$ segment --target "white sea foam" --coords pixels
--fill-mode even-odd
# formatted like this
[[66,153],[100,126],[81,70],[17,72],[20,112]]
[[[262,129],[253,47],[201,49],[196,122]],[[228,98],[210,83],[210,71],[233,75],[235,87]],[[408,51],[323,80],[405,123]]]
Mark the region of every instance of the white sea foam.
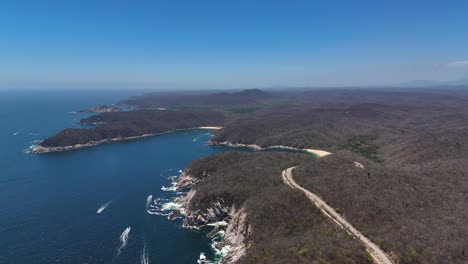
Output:
[[167,191],[171,191],[173,192],[177,190],[176,184],[177,186],[177,181],[176,181],[179,177],[179,175],[172,175],[174,176],[169,176],[168,179],[171,180],[171,186],[169,187],[167,187],[163,185],[161,188],[161,190],[165,191],[169,192]]
[[221,260],[229,253],[230,247],[231,246],[227,245],[224,246],[220,249],[219,249],[215,246],[219,243],[217,242],[213,242],[212,244],[212,248],[214,251],[215,256],[215,260],[221,261],[219,260]]
[[104,204],[97,210],[97,214],[99,214],[103,212],[110,204],[112,201],[113,200],[109,201]]
[[175,185],[173,185],[169,187],[163,186],[161,188],[162,191],[175,191],[177,190]]
[[140,263],[143,264],[149,264],[149,258],[146,248],[146,242],[144,242],[144,244],[140,260],[141,260]]
[[172,175],[167,178],[170,180],[172,181],[170,182],[175,182],[180,176],[181,175]]
[[167,216],[171,214],[169,213],[163,213],[159,211],[155,210],[150,210],[152,209],[148,210],[147,209],[147,213],[153,215],[163,216]]
[[224,230],[220,230],[217,234],[218,239],[219,238],[223,238],[225,235],[225,231]]
[[122,249],[127,245],[130,231],[131,231],[131,227],[127,227],[122,233],[120,236],[121,245],[120,246],[118,249],[118,254],[116,255],[120,255]]
[[151,202],[150,200],[150,204],[147,207],[147,213],[152,215],[167,216],[171,213],[166,211],[169,211],[161,209],[168,200],[170,199],[158,198]]
[[164,203],[162,206],[161,210],[165,211],[179,209],[181,208],[183,204],[182,203],[168,202],[169,203]]
[[15,136],[21,133],[21,131],[16,131],[18,132],[13,133],[13,136]]
[[153,200],[153,196],[151,195],[150,194],[147,198],[146,203],[146,208],[147,210]]
[[202,264],[207,263],[207,258],[205,254],[206,253],[201,252],[198,260],[197,261],[198,264]]
[[183,207],[183,203],[177,203],[173,201],[170,199],[158,198],[153,201],[153,204],[149,204],[147,208],[147,213],[152,215],[167,216],[171,214],[173,210],[179,210],[180,214],[185,214],[185,211]]
[[216,222],[207,224],[209,226],[219,227],[220,226],[227,226],[228,224],[227,222],[223,221],[218,221],[220,222]]
[[205,253],[201,252],[198,260],[197,261],[198,264],[220,264],[224,257],[229,253],[230,248],[231,247],[227,245],[219,249],[215,247],[216,243],[216,242],[212,244],[212,248],[214,252],[214,260],[210,260],[206,257]]

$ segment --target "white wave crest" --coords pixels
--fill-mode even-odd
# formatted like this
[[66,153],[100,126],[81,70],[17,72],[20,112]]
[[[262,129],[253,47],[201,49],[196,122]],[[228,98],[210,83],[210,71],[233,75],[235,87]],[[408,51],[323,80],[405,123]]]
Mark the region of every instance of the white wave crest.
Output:
[[170,211],[177,209],[182,209],[180,208],[184,205],[182,203],[168,202],[169,203],[164,203],[162,206],[161,210],[165,211],[172,210]]
[[147,213],[152,215],[167,216],[171,215],[172,211],[174,210],[178,210],[181,214],[185,214],[184,204],[182,203],[176,202],[175,203],[173,199],[157,198],[147,207]]
[[147,210],[153,200],[153,196],[151,195],[150,194],[147,198],[146,203],[146,208]]
[[162,191],[166,191],[167,192],[171,191],[173,192],[177,190],[177,183],[176,181],[179,176],[171,176],[167,178],[170,180],[171,180],[171,186],[169,187],[167,187],[163,185],[161,188]]
[[222,226],[227,226],[228,224],[227,222],[223,221],[218,221],[220,222],[216,222],[207,224],[209,226],[219,227]]
[[228,245],[223,246],[220,248],[219,248],[216,246],[220,243],[219,242],[213,241],[211,246],[214,252],[215,258],[215,262],[219,262],[218,263],[226,256],[227,256],[230,250],[230,246]]
[[127,227],[122,233],[120,236],[121,245],[120,246],[118,249],[118,254],[116,255],[120,255],[122,249],[127,245],[130,231],[131,231],[131,227]]
[[110,204],[112,201],[113,200],[109,201],[104,204],[97,210],[97,214],[99,214],[103,212]]
[[170,192],[168,191],[176,191],[176,189],[177,191],[176,186],[167,187],[163,186],[161,188],[162,191]]
[[156,210],[152,210],[150,209],[146,211],[148,212],[146,213],[153,215],[163,216],[167,216],[171,214],[169,213],[163,213]]
[[198,260],[197,261],[198,264],[203,264],[207,262],[207,258],[205,254],[206,253],[201,252]]

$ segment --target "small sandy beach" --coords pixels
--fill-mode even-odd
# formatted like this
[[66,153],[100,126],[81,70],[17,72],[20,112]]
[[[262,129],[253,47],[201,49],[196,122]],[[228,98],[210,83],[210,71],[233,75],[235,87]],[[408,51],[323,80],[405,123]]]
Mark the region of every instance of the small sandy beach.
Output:
[[333,154],[331,153],[323,150],[309,149],[305,149],[306,152],[311,153],[319,157],[322,157]]
[[221,126],[201,126],[203,127],[198,127],[198,129],[202,129],[213,130],[218,130],[224,128]]

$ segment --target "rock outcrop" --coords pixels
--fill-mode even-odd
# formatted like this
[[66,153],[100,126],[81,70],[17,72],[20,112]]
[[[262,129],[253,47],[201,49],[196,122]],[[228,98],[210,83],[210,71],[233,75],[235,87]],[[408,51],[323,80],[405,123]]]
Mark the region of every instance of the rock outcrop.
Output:
[[199,208],[193,203],[193,199],[197,194],[196,185],[211,174],[207,171],[203,171],[200,177],[193,177],[186,169],[178,179],[175,185],[178,190],[193,188],[183,196],[175,199],[174,202],[183,206],[173,210],[169,217],[171,220],[181,216],[183,217],[183,225],[185,228],[198,229],[210,226],[214,228],[206,235],[212,239],[212,246],[217,256],[221,261],[221,263],[234,263],[245,255],[248,245],[247,238],[252,230],[247,221],[247,214],[245,208],[242,207],[238,209],[231,205],[229,205],[222,197],[203,208]]

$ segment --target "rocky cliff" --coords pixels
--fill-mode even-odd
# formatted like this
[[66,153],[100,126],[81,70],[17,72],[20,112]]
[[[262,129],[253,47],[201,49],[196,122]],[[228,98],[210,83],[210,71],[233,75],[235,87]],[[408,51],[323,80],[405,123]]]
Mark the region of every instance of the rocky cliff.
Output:
[[317,208],[313,207],[303,195],[285,186],[281,179],[281,169],[315,159],[305,154],[289,153],[255,152],[256,153],[227,152],[196,160],[182,173],[175,185],[178,191],[190,189],[184,196],[172,201],[178,205],[169,218],[182,217],[184,227],[198,229],[212,228],[207,235],[212,239],[212,246],[218,261],[222,263],[288,263],[295,260],[301,261],[338,260],[350,263],[370,263],[367,254],[357,241],[346,239],[346,234],[325,219]]

